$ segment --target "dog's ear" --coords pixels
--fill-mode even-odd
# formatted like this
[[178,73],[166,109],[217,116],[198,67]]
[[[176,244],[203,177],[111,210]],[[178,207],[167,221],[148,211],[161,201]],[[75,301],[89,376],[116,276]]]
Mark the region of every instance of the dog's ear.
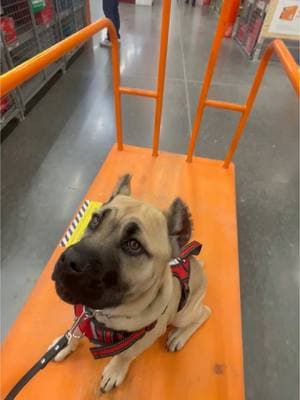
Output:
[[180,198],[176,198],[171,205],[169,209],[165,213],[167,220],[168,231],[172,248],[172,252],[174,257],[178,256],[180,250],[189,240],[191,236],[192,230],[192,224],[191,215],[189,210],[187,206]]
[[119,179],[119,180],[109,200],[110,201],[115,197],[120,194],[130,196],[131,192],[131,188],[130,184],[132,176],[128,174],[127,174],[123,176]]

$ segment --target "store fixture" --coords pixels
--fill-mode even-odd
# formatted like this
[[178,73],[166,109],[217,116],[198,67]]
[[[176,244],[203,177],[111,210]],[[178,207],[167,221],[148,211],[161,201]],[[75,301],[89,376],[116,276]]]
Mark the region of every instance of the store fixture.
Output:
[[[282,39],[289,50],[296,60],[299,61],[299,43],[300,35],[296,25],[300,15],[300,2],[296,0],[296,3],[286,7],[286,3],[280,0],[245,0],[242,7],[237,27],[236,28],[235,40],[247,55],[250,59],[257,60],[261,57],[264,51],[272,40],[277,38]],[[278,19],[277,27],[272,21],[276,14]],[[294,23],[295,25],[294,34],[292,24]]]
[[258,60],[262,55],[264,51],[272,40],[276,38],[282,39],[296,61],[299,63],[300,59],[299,45],[300,37],[300,28],[299,24],[300,14],[300,0],[295,0],[295,2],[289,3],[277,0],[271,0],[267,9],[266,15],[261,29],[253,55],[253,60]]
[[[84,27],[87,21],[86,8],[86,0],[1,0],[1,16],[0,20],[1,40],[1,73],[13,68],[18,65],[31,58],[43,50],[49,47]],[[3,128],[11,119],[16,118],[21,119],[25,112],[27,104],[56,73],[60,70],[65,71],[67,64],[70,59],[79,49],[77,48],[49,66],[30,80],[26,82],[17,89],[9,99],[1,99],[1,127]]]
[[253,56],[266,13],[267,5],[268,7],[269,0],[245,0],[241,11],[238,25],[235,36],[235,40],[240,46],[243,50],[250,58]]
[[[0,112],[1,118],[0,120],[1,126],[15,118],[22,119],[23,117],[23,113],[21,105],[19,102],[19,97],[16,92],[20,89],[16,89],[11,92],[0,97]],[[4,53],[4,50],[1,44],[0,52],[1,62],[1,72],[8,72],[8,67]]]

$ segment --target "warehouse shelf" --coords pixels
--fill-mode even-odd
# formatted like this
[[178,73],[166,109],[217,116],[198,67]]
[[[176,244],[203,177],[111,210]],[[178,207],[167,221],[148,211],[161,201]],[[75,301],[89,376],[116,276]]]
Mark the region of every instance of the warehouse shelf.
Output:
[[[72,34],[86,26],[85,7],[86,2],[83,0],[46,0],[46,5],[45,10],[48,7],[49,14],[42,16],[33,13],[30,0],[16,0],[12,2],[9,0],[1,0],[2,14],[1,18],[5,18],[10,24],[10,31],[1,31],[1,46],[3,49],[3,55],[8,70],[18,65],[34,56],[40,52]],[[83,46],[80,46],[61,59],[52,64],[39,74],[22,85],[15,91],[14,96],[11,100],[11,107],[1,115],[1,125],[2,129],[12,118],[23,116],[25,112],[27,104],[45,85],[52,77],[60,71],[65,71],[68,63],[76,53]]]
[[0,120],[0,127],[1,129],[6,125],[12,120],[16,118],[21,120],[20,111],[15,105],[13,105],[3,114],[1,115]]

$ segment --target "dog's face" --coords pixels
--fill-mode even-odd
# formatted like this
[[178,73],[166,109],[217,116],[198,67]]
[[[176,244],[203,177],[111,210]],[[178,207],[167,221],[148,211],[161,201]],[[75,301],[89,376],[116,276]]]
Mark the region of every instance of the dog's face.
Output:
[[191,232],[191,223],[188,210],[180,199],[176,199],[166,213],[152,206],[130,197],[130,175],[125,175],[120,181],[109,201],[103,205],[99,212],[93,215],[84,236],[79,242],[65,250],[56,264],[52,277],[55,282],[57,294],[65,301],[72,304],[83,304],[94,309],[102,309],[132,302],[161,280],[165,269],[171,258],[177,255],[179,248],[189,240]]

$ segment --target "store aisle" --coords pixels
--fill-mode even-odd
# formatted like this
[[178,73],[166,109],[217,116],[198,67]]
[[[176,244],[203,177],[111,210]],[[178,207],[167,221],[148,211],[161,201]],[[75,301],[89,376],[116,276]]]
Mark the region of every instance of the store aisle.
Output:
[[[298,117],[296,97],[279,65],[273,63],[270,67],[236,156],[241,289],[247,400],[293,400],[297,398],[297,371],[298,335],[295,323],[298,319],[298,297],[297,266],[298,242]],[[59,79],[2,144],[2,264],[1,295],[2,335],[5,335],[98,170],[114,140],[114,119],[111,92],[111,76],[109,50],[99,48],[99,41],[103,34],[99,34],[74,62],[65,75]],[[216,15],[210,9],[186,7],[183,0],[173,2],[170,33],[167,76],[161,133],[161,149],[185,153],[204,69],[216,23]],[[155,0],[153,8],[126,4],[120,4],[122,41],[121,50],[121,71],[123,84],[154,89],[155,82],[160,21],[160,2]],[[238,102],[245,100],[256,66],[248,61],[232,40],[226,40],[224,44],[211,91],[211,97]],[[212,158],[222,158],[237,121],[237,114],[217,110],[207,110],[196,152]],[[125,142],[150,147],[154,107],[150,99],[123,97],[123,120]],[[102,15],[101,1],[91,0],[93,20]]]

